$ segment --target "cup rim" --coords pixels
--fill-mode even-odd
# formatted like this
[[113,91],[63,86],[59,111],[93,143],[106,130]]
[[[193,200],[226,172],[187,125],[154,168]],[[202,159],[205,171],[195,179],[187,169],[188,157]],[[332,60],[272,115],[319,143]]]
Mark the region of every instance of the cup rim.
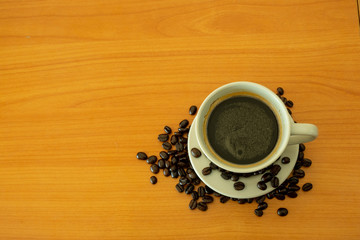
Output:
[[[221,86],[210,93],[205,99],[201,105],[198,111],[195,122],[195,130],[198,142],[201,149],[205,156],[212,162],[222,168],[229,171],[241,173],[245,173],[254,172],[263,169],[270,165],[278,159],[284,151],[288,144],[290,136],[290,116],[285,106],[278,96],[273,92],[269,89],[262,85],[253,82],[243,81],[234,82]],[[275,152],[266,161],[260,160],[258,164],[254,166],[250,167],[246,167],[246,165],[233,166],[237,164],[225,163],[216,158],[211,152],[205,142],[205,136],[203,132],[204,117],[208,114],[208,109],[206,106],[213,103],[219,98],[227,94],[220,94],[220,96],[216,97],[217,95],[226,89],[236,86],[237,88],[242,87],[247,90],[250,88],[256,88],[266,92],[266,94],[261,95],[257,93],[256,94],[265,99],[269,99],[271,95],[271,101],[276,103],[276,106],[272,106],[272,110],[276,109],[282,126],[282,130],[278,146]],[[267,97],[262,96],[267,95]]]

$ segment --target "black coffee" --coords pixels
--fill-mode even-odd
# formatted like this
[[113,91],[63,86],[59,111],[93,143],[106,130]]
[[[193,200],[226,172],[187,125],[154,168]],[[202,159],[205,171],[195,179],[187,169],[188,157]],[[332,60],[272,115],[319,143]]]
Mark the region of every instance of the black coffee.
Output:
[[207,134],[209,143],[216,153],[224,159],[235,164],[251,164],[261,160],[271,152],[275,146],[278,139],[278,132],[279,132],[277,120],[273,112],[266,104],[259,100],[248,96],[235,96],[227,99],[218,104],[213,110],[208,118],[207,127]]

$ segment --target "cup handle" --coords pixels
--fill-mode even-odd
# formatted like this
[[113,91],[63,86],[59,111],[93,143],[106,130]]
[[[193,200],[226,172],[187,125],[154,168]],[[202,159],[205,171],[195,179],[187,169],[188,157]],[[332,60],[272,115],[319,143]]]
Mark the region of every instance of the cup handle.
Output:
[[312,124],[300,123],[292,123],[291,126],[291,132],[289,141],[289,145],[304,143],[312,141],[318,136],[318,127]]

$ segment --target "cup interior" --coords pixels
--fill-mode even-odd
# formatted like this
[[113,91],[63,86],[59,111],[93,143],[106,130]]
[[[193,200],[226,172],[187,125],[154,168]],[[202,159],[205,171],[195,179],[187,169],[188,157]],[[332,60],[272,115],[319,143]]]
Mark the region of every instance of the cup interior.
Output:
[[[208,159],[220,167],[229,171],[243,173],[258,171],[268,166],[277,160],[285,149],[289,141],[290,133],[290,117],[285,106],[278,96],[266,87],[252,82],[235,82],[223,86],[213,91],[204,101],[200,107],[196,118],[195,129],[200,148]],[[279,130],[277,143],[271,152],[264,158],[252,164],[236,164],[228,161],[219,156],[214,150],[209,143],[206,132],[206,123],[215,105],[223,100],[236,95],[250,96],[258,99],[265,103],[273,112],[277,120]]]

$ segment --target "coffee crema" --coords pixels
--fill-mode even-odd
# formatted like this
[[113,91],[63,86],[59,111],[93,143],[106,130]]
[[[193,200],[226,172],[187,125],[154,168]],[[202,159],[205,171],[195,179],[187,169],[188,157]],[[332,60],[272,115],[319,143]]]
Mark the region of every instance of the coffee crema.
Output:
[[207,137],[208,141],[214,152],[226,161],[241,165],[252,164],[262,160],[272,152],[278,140],[279,130],[277,119],[270,107],[260,100],[253,97],[240,95],[230,97],[217,104],[208,117],[206,125]]

